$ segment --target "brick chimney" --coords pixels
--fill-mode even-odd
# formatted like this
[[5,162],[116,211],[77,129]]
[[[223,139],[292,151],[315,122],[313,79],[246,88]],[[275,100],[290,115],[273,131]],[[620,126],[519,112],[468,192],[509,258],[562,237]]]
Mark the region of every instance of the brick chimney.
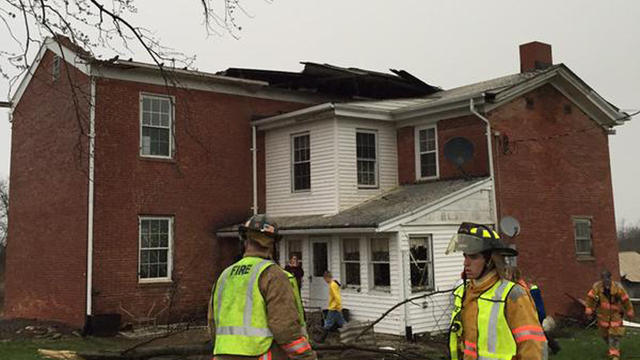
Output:
[[552,65],[552,54],[551,45],[536,41],[528,43],[519,46],[521,70],[521,73],[542,69],[544,69]]

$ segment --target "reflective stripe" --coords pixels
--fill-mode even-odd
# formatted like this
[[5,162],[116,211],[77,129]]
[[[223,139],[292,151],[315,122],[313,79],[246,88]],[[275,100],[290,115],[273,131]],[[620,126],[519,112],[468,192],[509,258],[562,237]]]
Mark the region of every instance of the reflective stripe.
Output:
[[503,360],[505,359],[499,358],[489,357],[485,356],[482,356],[478,357],[478,360]]
[[592,288],[588,293],[587,295],[592,298],[595,298],[595,294]]
[[311,346],[306,340],[302,343],[300,343],[286,350],[287,353],[292,354],[301,354],[309,350],[311,350]]
[[[251,323],[253,316],[253,289],[258,277],[258,273],[264,264],[273,261],[265,259],[253,267],[250,279],[247,288],[246,295],[246,299],[245,306],[243,314],[243,323],[245,328],[251,328]],[[266,336],[271,336],[270,334]]]
[[545,333],[534,333],[530,334],[526,334],[518,335],[515,340],[518,343],[529,340],[544,342],[547,340],[544,334]]
[[619,310],[619,306],[614,304],[610,304],[609,302],[602,302],[601,305],[603,309],[606,309]]
[[623,294],[622,298],[621,296],[622,301],[625,301],[629,299],[629,296],[627,294]]
[[[229,273],[228,269],[223,272],[223,273],[218,285],[218,292],[217,290],[218,297],[218,301],[216,315],[215,321],[217,325],[218,324],[220,323],[220,316],[222,304],[222,296],[224,287]],[[214,292],[215,294],[215,289]]]
[[238,335],[252,337],[269,337],[274,336],[269,328],[255,328],[251,327],[229,326],[224,326],[222,327],[216,327],[216,335]]
[[464,343],[465,347],[463,351],[464,354],[477,358],[478,356],[476,348],[477,348],[476,344],[472,342],[465,340]]
[[614,348],[610,348],[608,354],[609,352],[609,356],[610,355],[620,356],[620,352],[619,350]]
[[609,322],[605,321],[600,321],[599,324],[599,326],[606,328],[611,327],[618,327],[622,326],[622,322],[620,321],[613,321]]
[[259,359],[260,360],[271,360],[272,358],[271,351],[269,350],[268,352],[262,355]]
[[487,343],[487,351],[491,353],[495,353],[496,351],[498,333],[497,335],[498,322],[498,318],[499,312],[502,302],[502,296],[505,290],[509,283],[508,281],[501,280],[501,284],[495,292],[493,299],[494,303],[492,305],[488,326]]
[[474,343],[467,340],[464,341],[465,346],[470,348],[475,349],[477,348],[477,345]]

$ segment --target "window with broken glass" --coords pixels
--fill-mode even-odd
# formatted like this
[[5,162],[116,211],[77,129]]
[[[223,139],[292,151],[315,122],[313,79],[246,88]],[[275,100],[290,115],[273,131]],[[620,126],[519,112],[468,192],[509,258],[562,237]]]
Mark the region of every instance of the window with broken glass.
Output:
[[172,222],[172,218],[166,217],[141,217],[139,220],[139,269],[138,274],[140,281],[171,280],[171,270]]
[[342,259],[344,275],[344,286],[359,288],[361,284],[360,269],[360,261],[359,238],[347,238],[342,240],[343,250]]
[[371,248],[371,269],[373,281],[372,287],[377,290],[390,291],[390,267],[389,244],[388,238],[374,238],[370,240]]
[[140,155],[147,157],[172,158],[172,123],[173,113],[170,98],[157,96],[143,95],[141,98],[141,130]]
[[432,236],[429,235],[410,237],[410,249],[409,254],[411,286],[412,292],[416,292],[430,290],[434,289],[433,282],[433,269],[432,246]]

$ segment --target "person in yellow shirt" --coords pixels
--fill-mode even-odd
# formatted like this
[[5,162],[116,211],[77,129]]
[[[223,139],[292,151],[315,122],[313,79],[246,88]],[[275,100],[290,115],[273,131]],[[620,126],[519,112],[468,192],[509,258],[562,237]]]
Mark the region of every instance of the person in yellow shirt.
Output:
[[341,285],[338,281],[333,279],[332,273],[329,271],[324,271],[323,277],[329,288],[329,304],[322,331],[322,335],[318,342],[324,342],[329,332],[343,326],[345,322],[342,312],[342,303],[340,289]]

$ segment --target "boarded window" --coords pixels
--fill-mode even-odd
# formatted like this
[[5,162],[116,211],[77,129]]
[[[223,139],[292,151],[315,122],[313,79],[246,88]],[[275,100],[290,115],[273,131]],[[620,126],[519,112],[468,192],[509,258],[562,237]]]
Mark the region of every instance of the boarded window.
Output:
[[412,292],[424,291],[433,289],[433,269],[432,246],[432,239],[431,235],[410,237],[410,260],[410,273]]
[[370,240],[371,248],[371,269],[373,277],[373,288],[386,291],[390,291],[390,267],[389,244],[388,238],[375,238]]
[[377,187],[377,163],[376,159],[377,155],[376,146],[376,133],[371,131],[358,131],[356,134],[357,171],[357,181],[359,187]]
[[141,121],[141,155],[153,157],[162,157],[167,158],[172,156],[171,152],[172,142],[172,122],[173,114],[171,100],[170,98],[144,95],[142,96]]
[[353,286],[358,287],[361,285],[360,268],[360,259],[359,238],[342,239],[343,251],[342,257],[343,261],[343,270],[345,274],[343,279],[346,286]]
[[580,256],[592,256],[593,253],[592,248],[592,234],[591,219],[587,218],[574,218],[573,221],[575,241],[576,243],[576,254]]
[[171,280],[171,256],[172,248],[172,218],[164,217],[141,217],[139,220],[139,269],[138,273],[140,281],[149,280]]
[[302,135],[296,135],[292,137],[292,164],[293,162],[292,177],[293,182],[292,187],[293,191],[305,191],[310,189],[310,138],[309,134],[304,134]]

